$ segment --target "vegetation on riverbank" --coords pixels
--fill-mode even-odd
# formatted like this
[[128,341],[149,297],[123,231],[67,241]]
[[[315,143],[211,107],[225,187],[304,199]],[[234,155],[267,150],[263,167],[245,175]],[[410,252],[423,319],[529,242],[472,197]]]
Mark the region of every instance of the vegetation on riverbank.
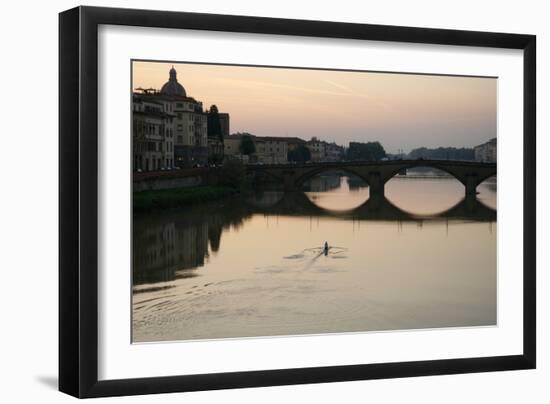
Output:
[[160,209],[174,208],[203,203],[237,195],[239,191],[233,187],[227,186],[199,186],[195,187],[137,192],[133,194],[133,207],[134,213],[140,213]]

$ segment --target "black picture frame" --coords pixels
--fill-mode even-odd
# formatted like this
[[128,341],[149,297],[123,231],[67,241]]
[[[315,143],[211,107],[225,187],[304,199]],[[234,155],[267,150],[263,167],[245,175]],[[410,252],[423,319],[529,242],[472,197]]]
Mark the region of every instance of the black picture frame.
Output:
[[[59,296],[59,390],[79,398],[283,385],[494,371],[536,368],[536,139],[536,36],[526,35],[329,22],[144,10],[79,7],[60,13],[59,19]],[[524,203],[523,266],[523,353],[519,355],[490,357],[289,369],[99,381],[98,376],[98,83],[98,28],[100,24],[317,37],[466,46],[519,49],[523,51],[524,69],[523,110],[524,178],[523,199]]]

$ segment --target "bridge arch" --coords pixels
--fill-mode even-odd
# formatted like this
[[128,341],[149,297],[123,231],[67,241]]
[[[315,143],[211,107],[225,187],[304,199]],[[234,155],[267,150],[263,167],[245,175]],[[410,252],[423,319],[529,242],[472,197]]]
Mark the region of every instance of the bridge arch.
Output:
[[465,195],[475,195],[477,186],[486,179],[496,174],[496,164],[464,161],[432,160],[413,160],[367,161],[320,162],[309,164],[268,165],[247,167],[256,174],[272,176],[283,183],[286,190],[298,190],[304,182],[316,175],[329,171],[340,170],[360,178],[368,185],[370,196],[384,196],[384,184],[403,170],[423,166],[430,167],[446,172],[465,186]]
[[294,179],[294,186],[298,188],[303,186],[304,183],[317,175],[327,172],[341,171],[357,177],[364,181],[370,187],[369,179],[363,173],[359,172],[352,167],[336,167],[328,166],[326,167],[313,167],[309,170]]
[[496,164],[494,164],[482,167],[478,167],[470,162],[449,161],[414,160],[416,161],[409,161],[393,167],[389,166],[389,170],[385,172],[382,179],[383,183],[382,186],[404,169],[408,169],[418,167],[428,167],[437,169],[447,173],[464,185],[466,195],[475,195],[479,184],[496,174]]
[[478,185],[487,180],[493,177],[496,179],[497,174],[495,169],[495,171],[494,172],[490,172],[485,174],[485,175],[479,177],[479,181]]
[[421,160],[416,163],[409,163],[394,169],[384,176],[383,180],[385,184],[404,170],[415,168],[423,167],[435,169],[445,172],[464,185],[466,181],[462,176],[456,174],[453,170],[435,163],[426,162]]
[[256,180],[261,179],[261,177],[268,178],[269,178],[273,180],[278,183],[283,183],[284,181],[284,175],[278,172],[271,170],[258,170],[251,172],[247,172],[247,175],[252,175],[252,178]]

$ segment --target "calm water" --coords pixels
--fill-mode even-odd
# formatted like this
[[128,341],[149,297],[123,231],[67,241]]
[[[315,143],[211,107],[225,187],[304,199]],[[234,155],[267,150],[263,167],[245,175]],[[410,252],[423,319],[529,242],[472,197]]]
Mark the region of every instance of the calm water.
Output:
[[[234,199],[203,206],[152,214],[134,219],[133,338],[136,342],[256,336],[262,336],[486,325],[496,325],[496,184],[488,182],[480,186],[477,200],[463,200],[464,187],[452,178],[394,178],[386,186],[386,201],[369,200],[369,190],[357,179],[333,175],[313,178],[303,193],[264,192],[241,199]],[[330,247],[326,255],[322,248],[326,240]]]

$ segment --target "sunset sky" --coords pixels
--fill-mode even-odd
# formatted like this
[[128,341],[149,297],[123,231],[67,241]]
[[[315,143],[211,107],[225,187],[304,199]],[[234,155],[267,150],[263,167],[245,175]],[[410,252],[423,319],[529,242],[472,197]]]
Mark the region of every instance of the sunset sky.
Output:
[[350,141],[380,141],[388,152],[394,153],[401,149],[407,152],[416,147],[436,147],[441,146],[472,147],[496,136],[497,80],[493,78],[479,78],[335,71],[174,63],[134,62],[132,88],[159,88],[168,80],[168,72],[173,64],[177,72],[178,82],[184,86],[188,95],[202,102],[205,107],[216,104],[219,110],[230,114],[231,132],[249,132],[259,136],[296,136],[307,140],[313,136],[347,146]]

